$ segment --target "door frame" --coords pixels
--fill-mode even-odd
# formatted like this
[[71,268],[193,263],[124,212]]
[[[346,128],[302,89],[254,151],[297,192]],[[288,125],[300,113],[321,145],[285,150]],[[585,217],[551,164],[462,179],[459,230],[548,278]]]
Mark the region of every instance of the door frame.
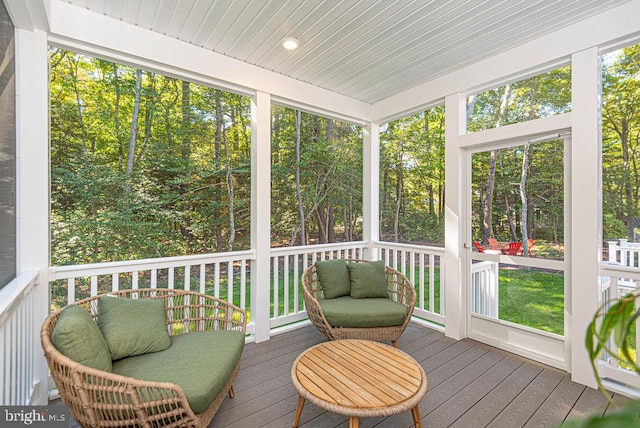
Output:
[[[461,152],[462,177],[461,184],[463,230],[460,235],[464,242],[462,260],[463,281],[465,292],[465,306],[464,322],[467,337],[522,356],[568,371],[570,367],[570,313],[571,302],[570,293],[571,289],[570,256],[570,201],[571,195],[570,172],[571,135],[565,127],[553,130],[531,133],[512,133],[508,138],[491,140],[498,129],[472,134],[475,144],[460,146]],[[472,252],[471,219],[472,206],[471,201],[471,158],[473,154],[486,151],[517,146],[529,143],[534,143],[564,139],[563,149],[564,213],[564,261],[522,258]],[[564,272],[564,334],[560,335],[472,313],[471,294],[472,280],[472,260],[483,260],[497,262],[514,262],[519,265],[556,269]],[[515,129],[522,123],[508,126]]]

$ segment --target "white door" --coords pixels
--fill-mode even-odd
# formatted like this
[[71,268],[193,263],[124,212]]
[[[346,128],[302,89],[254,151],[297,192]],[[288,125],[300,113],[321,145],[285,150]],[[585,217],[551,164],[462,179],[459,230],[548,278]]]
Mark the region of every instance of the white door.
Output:
[[466,199],[468,228],[466,232],[467,280],[467,335],[472,338],[562,369],[567,369],[565,344],[566,330],[565,297],[565,203],[567,192],[564,177],[568,175],[564,160],[564,154],[571,138],[555,136],[542,141],[523,140],[519,142],[497,145],[467,151],[467,194]]

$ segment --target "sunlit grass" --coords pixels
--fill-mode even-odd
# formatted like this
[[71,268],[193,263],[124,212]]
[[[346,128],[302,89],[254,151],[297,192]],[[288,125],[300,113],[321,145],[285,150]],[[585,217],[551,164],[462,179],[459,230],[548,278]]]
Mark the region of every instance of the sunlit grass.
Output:
[[508,321],[560,335],[564,335],[564,277],[563,273],[518,269],[499,269],[499,318]]

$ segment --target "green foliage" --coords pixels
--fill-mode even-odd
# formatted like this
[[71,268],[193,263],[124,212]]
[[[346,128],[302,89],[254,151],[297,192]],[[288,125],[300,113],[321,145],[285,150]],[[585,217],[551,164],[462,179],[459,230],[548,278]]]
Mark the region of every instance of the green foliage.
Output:
[[469,132],[474,132],[545,117],[567,112],[571,110],[571,67],[563,67],[558,69],[472,96],[468,100],[468,110],[470,110],[467,127]]
[[640,427],[640,423],[638,416],[640,413],[640,402],[635,400],[631,400],[613,412],[603,416],[597,415],[584,418],[571,419],[562,424],[563,428],[635,428]]
[[[139,73],[134,68],[52,47],[50,51],[52,246],[52,264],[68,264],[175,255],[248,248],[250,235],[250,119],[249,98],[145,71]],[[362,127],[302,112],[300,116],[300,160],[296,158],[297,111],[274,104],[272,108],[272,238],[274,245],[299,244],[302,230],[296,180],[297,173],[307,242],[315,243],[356,240],[362,238]],[[440,245],[444,244],[444,107],[439,106],[389,123],[380,133],[380,235],[383,240]],[[627,233],[623,223],[640,216],[638,163],[640,136],[640,44],[606,56],[603,75],[603,228],[605,240],[623,237]],[[566,67],[469,97],[469,132],[567,112],[571,109],[570,68]],[[563,245],[563,148],[560,142],[530,144],[526,189],[528,197],[528,238]],[[503,242],[521,238],[519,182],[525,145],[498,151],[490,234]],[[473,235],[480,235],[489,169],[488,152],[473,154]],[[132,134],[132,120],[138,98],[137,131]]]
[[[520,240],[522,233],[521,217],[522,203],[519,187],[520,183],[524,149],[529,150],[526,189],[528,205],[528,238],[548,241],[562,244],[564,233],[564,183],[563,140],[531,144],[528,148],[518,146],[497,150],[497,157],[491,218],[491,235],[500,241],[505,242]],[[484,205],[486,197],[489,169],[489,152],[481,152],[472,155],[472,232],[474,237],[481,237],[484,220]]]
[[322,243],[357,240],[362,238],[362,127],[302,112],[300,116],[300,158],[299,163],[296,155],[297,129],[297,110],[272,104],[272,240],[275,245],[299,245],[301,237],[301,222],[297,188],[296,174],[299,174],[299,187],[304,217],[306,243]]
[[[250,220],[250,105],[249,98],[186,82],[52,47],[50,51],[51,103],[51,196],[52,264],[60,265],[203,253],[248,248]],[[136,82],[138,73],[141,77],[140,86]]]
[[[640,375],[640,367],[637,362],[635,345],[636,323],[640,316],[640,309],[637,309],[637,300],[640,294],[636,292],[603,304],[593,317],[587,329],[585,344],[596,380],[602,393],[612,402],[612,398],[602,382],[598,369],[598,363],[603,353],[618,362],[619,366],[626,368]],[[640,412],[640,401],[632,400],[612,413],[608,413],[603,416],[595,416],[570,422],[567,426],[574,428],[616,427],[635,427],[640,426],[638,416]]]
[[639,195],[640,183],[640,172],[638,168],[640,150],[640,45],[634,45],[604,56],[602,99],[602,136],[603,228],[605,239],[627,237],[627,231],[616,236],[613,231],[622,231],[621,222],[635,221],[640,215]]
[[380,217],[381,239],[389,241],[444,245],[444,108],[440,106],[390,123],[380,135]]

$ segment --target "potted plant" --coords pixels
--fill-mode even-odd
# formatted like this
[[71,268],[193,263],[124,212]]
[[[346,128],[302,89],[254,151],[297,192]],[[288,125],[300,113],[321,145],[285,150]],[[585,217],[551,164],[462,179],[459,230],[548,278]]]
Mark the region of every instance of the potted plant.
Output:
[[[636,292],[606,303],[597,311],[588,327],[585,343],[599,388],[608,400],[613,403],[611,395],[606,389],[597,370],[597,364],[603,352],[607,353],[610,357],[618,361],[619,365],[629,368],[640,376],[640,368],[627,339],[634,330],[635,324],[640,316],[640,309],[636,309],[635,301],[640,297],[640,292]],[[567,421],[563,426],[569,428],[621,428],[640,427],[640,400],[631,400],[612,413]],[[617,348],[617,352],[611,347],[612,342]]]

